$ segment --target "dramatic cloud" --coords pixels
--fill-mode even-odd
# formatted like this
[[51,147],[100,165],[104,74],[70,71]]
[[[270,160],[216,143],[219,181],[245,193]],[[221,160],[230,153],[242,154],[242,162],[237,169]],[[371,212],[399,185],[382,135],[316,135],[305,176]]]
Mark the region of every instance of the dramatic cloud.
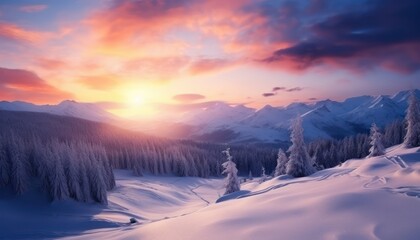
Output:
[[403,72],[412,72],[420,70],[420,29],[417,25],[420,21],[420,15],[418,11],[420,7],[420,1],[410,0],[396,3],[391,0],[375,0],[365,4],[364,8],[352,9],[348,11],[331,15],[312,25],[307,29],[310,33],[306,39],[296,43],[289,47],[279,49],[263,61],[270,63],[278,63],[279,67],[283,66],[292,67],[296,69],[304,69],[316,65],[326,64],[352,68],[362,70],[373,67],[382,66],[386,68]]
[[188,103],[195,102],[198,100],[206,99],[204,98],[206,97],[200,94],[181,94],[173,96],[173,99],[180,102],[184,103]]
[[20,11],[30,13],[35,12],[39,12],[44,10],[48,8],[48,6],[46,5],[25,5],[27,6],[23,6],[19,8]]
[[60,90],[48,84],[34,73],[29,71],[18,69],[14,69],[0,68],[0,95],[3,100],[17,100],[29,101],[37,103],[47,103],[56,102],[60,101],[64,99],[68,99],[72,98],[72,95],[66,92]]

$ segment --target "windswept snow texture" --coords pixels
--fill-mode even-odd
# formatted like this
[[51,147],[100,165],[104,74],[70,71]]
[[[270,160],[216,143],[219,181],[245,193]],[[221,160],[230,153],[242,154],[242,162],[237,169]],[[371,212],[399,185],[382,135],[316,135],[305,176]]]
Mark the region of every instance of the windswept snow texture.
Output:
[[[215,203],[224,191],[223,179],[209,179],[147,176],[140,178],[132,177],[127,171],[117,171],[117,188],[110,193],[108,207],[92,214],[91,220],[79,216],[86,216],[85,212],[77,210],[55,215],[56,207],[44,214],[37,211],[36,202],[32,205],[33,210],[23,211],[10,209],[3,198],[0,202],[0,211],[9,213],[2,224],[9,226],[21,223],[16,219],[22,219],[26,228],[20,228],[20,236],[26,236],[31,230],[38,234],[35,238],[49,235],[42,235],[54,218],[58,220],[69,219],[64,227],[55,222],[49,230],[57,235],[62,234],[67,239],[140,239],[144,240],[161,239],[189,240],[236,239],[246,240],[261,239],[386,239],[420,240],[420,148],[406,149],[399,145],[388,149],[386,156],[349,160],[337,167],[320,171],[310,176],[301,178],[293,178],[283,175],[259,184],[258,179],[242,183],[240,194],[224,196],[219,203]],[[73,229],[74,226],[85,226],[85,231],[79,227],[80,232],[71,232],[77,236],[59,232],[63,229]],[[30,219],[39,223],[46,222],[40,230],[29,223]],[[17,228],[6,228],[1,231],[6,235]],[[128,220],[133,217],[137,219],[138,223],[130,225]],[[65,209],[72,205],[57,204]],[[93,229],[98,222],[102,224]]]

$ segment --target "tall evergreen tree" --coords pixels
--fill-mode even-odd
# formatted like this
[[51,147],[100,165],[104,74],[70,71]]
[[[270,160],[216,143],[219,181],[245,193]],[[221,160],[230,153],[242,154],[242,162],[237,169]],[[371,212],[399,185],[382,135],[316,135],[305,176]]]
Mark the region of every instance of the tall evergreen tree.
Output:
[[286,155],[282,149],[280,148],[278,152],[277,161],[277,163],[274,175],[276,177],[282,175],[286,173],[286,167],[288,160],[287,156]]
[[370,130],[370,144],[371,146],[369,150],[369,157],[384,155],[385,153],[385,149],[382,142],[382,135],[379,130],[375,123],[373,123]]
[[290,153],[289,160],[286,167],[286,173],[294,177],[300,177],[307,176],[315,172],[313,167],[312,160],[307,152],[306,147],[304,142],[304,138],[302,124],[302,119],[299,115],[298,118],[294,122],[292,126],[291,139],[292,144],[288,150]]
[[54,142],[50,148],[48,152],[49,152],[49,157],[50,165],[49,174],[51,186],[50,191],[50,195],[53,200],[59,200],[67,198],[69,196],[69,192],[67,182],[66,176],[64,170],[63,164],[61,159],[63,156],[58,151],[61,147],[58,142]]
[[65,145],[65,150],[63,158],[63,163],[65,167],[65,172],[67,179],[67,183],[69,191],[69,196],[74,199],[78,201],[83,201],[83,195],[79,181],[80,168],[78,167],[77,160],[77,154],[73,151],[75,151],[76,147],[75,145]]
[[409,103],[408,108],[406,113],[407,131],[404,140],[404,145],[407,147],[415,147],[420,145],[420,115],[419,104],[414,92],[413,90],[409,98]]
[[239,180],[237,175],[238,169],[237,171],[236,164],[232,161],[232,157],[230,154],[230,148],[228,148],[222,152],[225,153],[227,157],[227,161],[222,164],[224,168],[223,174],[227,174],[226,181],[226,190],[224,194],[229,194],[240,190],[240,185]]

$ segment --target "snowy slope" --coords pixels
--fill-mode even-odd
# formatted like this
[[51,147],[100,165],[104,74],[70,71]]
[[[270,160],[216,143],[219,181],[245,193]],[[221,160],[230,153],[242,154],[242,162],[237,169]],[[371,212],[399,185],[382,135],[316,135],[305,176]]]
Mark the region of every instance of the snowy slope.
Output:
[[[214,203],[223,191],[223,183],[221,179],[208,179],[146,176],[141,178],[133,177],[126,171],[117,171],[117,188],[109,195],[110,203],[107,208],[90,210],[76,207],[72,202],[54,203],[50,208],[44,206],[38,211],[38,202],[32,203],[31,207],[19,210],[30,203],[0,198],[0,209],[7,217],[6,226],[12,226],[24,218],[25,229],[20,229],[18,237],[29,236],[33,238],[51,236],[62,236],[66,239],[199,239],[244,239],[372,239],[394,239],[417,240],[420,236],[420,229],[417,225],[420,221],[420,148],[406,149],[400,146],[389,148],[386,156],[349,160],[337,167],[320,171],[308,177],[301,178],[279,177],[260,184],[257,179],[242,184],[243,195],[221,203]],[[17,231],[16,227],[4,228],[0,234],[11,237],[12,231]],[[134,216],[140,223],[129,225],[127,220]],[[41,225],[41,230],[31,226],[34,221]]]
[[384,126],[390,123],[394,120],[403,118],[405,114],[405,109],[402,108],[388,96],[379,96],[370,101],[366,102],[349,112],[343,115],[343,117],[349,119],[347,120],[353,122],[367,126],[374,122],[380,126]]
[[[185,239],[278,239],[280,235],[282,239],[418,239],[420,232],[418,225],[420,221],[420,154],[411,150],[397,149],[388,153],[388,158],[380,157],[361,160],[353,160],[346,162],[343,166],[319,172],[308,178],[279,180],[275,179],[260,185],[252,186],[247,190],[253,191],[247,197],[213,205],[193,214],[177,219],[171,219],[143,226],[125,236],[149,239]],[[167,231],[156,231],[156,229],[167,229]],[[194,229],[189,228],[193,225]]]
[[0,104],[0,110],[16,111],[39,112],[49,113],[55,115],[75,117],[93,121],[102,122],[111,122],[117,120],[118,118],[110,113],[106,111],[97,105],[92,103],[81,103],[74,101],[66,100],[56,105],[35,105],[35,104],[17,101],[13,102],[1,101]]
[[237,122],[247,117],[255,112],[255,110],[251,108],[248,108],[242,105],[235,106],[231,106],[225,103],[219,102],[221,103],[216,103],[206,108],[194,110],[185,114],[179,121],[185,124],[196,125],[202,125],[204,124],[208,127],[219,127],[233,122]]

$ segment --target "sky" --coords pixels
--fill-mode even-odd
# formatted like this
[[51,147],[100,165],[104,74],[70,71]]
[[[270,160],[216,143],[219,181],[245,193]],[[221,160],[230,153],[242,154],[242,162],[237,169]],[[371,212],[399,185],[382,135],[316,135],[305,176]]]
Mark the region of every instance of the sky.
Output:
[[17,100],[43,104],[55,104],[67,99],[98,104],[116,115],[131,118],[153,117],[164,111],[184,111],[207,106],[216,102],[260,108],[266,105],[283,106],[295,101],[310,102],[326,99],[342,100],[348,97],[363,95],[393,94],[401,90],[420,88],[420,1],[414,0],[397,1],[393,0],[297,0],[293,1],[277,0],[237,0],[233,1],[211,0],[79,0],[66,1],[45,0],[0,0],[0,100],[13,101]]

